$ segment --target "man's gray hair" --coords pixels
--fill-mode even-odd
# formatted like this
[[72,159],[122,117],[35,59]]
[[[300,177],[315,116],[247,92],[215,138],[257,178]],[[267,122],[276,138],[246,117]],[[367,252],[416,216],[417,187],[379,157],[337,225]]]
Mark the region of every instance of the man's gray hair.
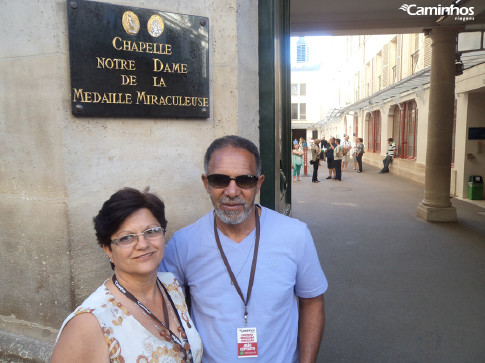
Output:
[[239,136],[233,135],[229,135],[217,139],[212,142],[208,148],[205,154],[204,161],[204,170],[206,175],[209,175],[209,163],[214,152],[216,151],[230,146],[230,147],[243,149],[248,151],[254,155],[257,168],[256,176],[261,176],[261,159],[259,151],[255,144],[249,140]]

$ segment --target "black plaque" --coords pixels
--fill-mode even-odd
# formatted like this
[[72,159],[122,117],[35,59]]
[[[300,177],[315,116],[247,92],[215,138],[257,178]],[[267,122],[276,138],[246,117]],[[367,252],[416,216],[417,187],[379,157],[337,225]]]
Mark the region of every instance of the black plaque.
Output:
[[67,0],[70,62],[72,113],[77,116],[104,117],[187,117],[206,118],[210,117],[209,100],[209,58],[208,37],[209,23],[207,18],[97,2],[81,0]]

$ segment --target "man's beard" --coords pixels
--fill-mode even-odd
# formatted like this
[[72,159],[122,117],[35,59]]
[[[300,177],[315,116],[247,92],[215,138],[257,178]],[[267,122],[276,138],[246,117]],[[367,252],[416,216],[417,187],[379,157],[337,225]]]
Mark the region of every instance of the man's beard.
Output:
[[[248,216],[254,204],[254,201],[248,206],[247,202],[242,198],[238,197],[232,198],[225,196],[220,198],[216,204],[211,195],[211,200],[215,209],[215,212],[218,217],[223,223],[228,224],[234,225],[242,223]],[[229,211],[221,209],[221,205],[224,203],[231,203],[240,204],[244,207],[242,211]]]

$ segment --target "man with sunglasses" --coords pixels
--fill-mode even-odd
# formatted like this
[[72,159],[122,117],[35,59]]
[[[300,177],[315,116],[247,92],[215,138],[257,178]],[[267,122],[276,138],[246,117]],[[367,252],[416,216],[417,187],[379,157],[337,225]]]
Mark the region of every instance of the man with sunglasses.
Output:
[[242,357],[261,362],[315,362],[322,335],[324,323],[324,303],[323,294],[329,286],[320,265],[311,234],[304,223],[255,204],[255,199],[265,178],[261,173],[261,159],[257,147],[250,141],[237,136],[227,136],[216,140],[210,145],[206,153],[202,181],[214,207],[212,211],[193,224],[176,232],[168,244],[160,269],[174,274],[190,293],[192,306],[191,315],[202,339],[204,348],[202,362],[236,362]]

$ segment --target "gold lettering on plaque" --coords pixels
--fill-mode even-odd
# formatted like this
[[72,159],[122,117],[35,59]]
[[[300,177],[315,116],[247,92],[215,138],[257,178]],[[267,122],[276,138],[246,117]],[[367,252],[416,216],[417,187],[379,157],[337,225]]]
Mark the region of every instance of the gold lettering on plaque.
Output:
[[115,93],[113,92],[103,93],[88,91],[84,91],[83,89],[79,89],[73,88],[73,92],[74,96],[73,98],[73,102],[90,103],[96,103],[119,104],[132,104],[132,98],[131,94],[127,93]]
[[135,86],[137,85],[136,76],[134,75],[121,75],[122,79],[122,81],[121,85],[128,85]]
[[113,37],[112,44],[115,49],[121,51],[127,51],[143,53],[151,53],[165,55],[172,55],[172,45],[170,44],[155,43],[141,42],[137,42],[129,40],[125,40],[119,37]]
[[117,69],[126,70],[136,70],[135,64],[135,60],[129,60],[121,59],[113,58],[115,59],[100,57],[96,57],[97,61],[97,68]]
[[166,87],[166,85],[162,77],[157,78],[159,77],[154,76],[153,79],[153,86],[158,87]]
[[176,73],[183,74],[187,73],[187,64],[177,63],[166,63],[164,64],[160,59],[154,58],[153,59],[154,63],[154,67],[153,71],[156,72]]

